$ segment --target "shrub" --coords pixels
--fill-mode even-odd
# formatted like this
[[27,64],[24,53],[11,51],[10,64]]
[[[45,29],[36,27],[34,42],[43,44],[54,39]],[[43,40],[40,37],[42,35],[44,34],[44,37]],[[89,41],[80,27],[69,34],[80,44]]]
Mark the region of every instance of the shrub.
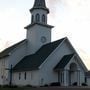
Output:
[[3,85],[3,88],[17,88],[19,86],[15,85],[10,85],[12,86],[8,85]]
[[82,83],[82,86],[89,86],[85,83]]
[[24,87],[34,87],[31,85],[27,85]]
[[60,82],[54,82],[49,85],[51,86],[60,86]]
[[5,85],[1,86],[4,88],[11,87],[9,85]]
[[75,82],[71,85],[76,86],[77,86],[77,82]]
[[18,86],[16,85],[13,85],[9,87],[13,88],[18,88]]
[[48,84],[45,84],[44,87],[48,87]]

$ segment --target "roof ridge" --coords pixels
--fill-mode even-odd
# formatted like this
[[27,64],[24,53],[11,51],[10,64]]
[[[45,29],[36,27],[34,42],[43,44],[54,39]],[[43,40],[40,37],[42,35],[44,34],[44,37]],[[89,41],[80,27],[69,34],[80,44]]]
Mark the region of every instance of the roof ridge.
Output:
[[[71,59],[72,59],[75,54],[76,53],[71,53],[73,54],[68,54],[63,56],[59,62],[54,68],[54,70],[57,70],[64,69],[64,68]],[[66,62],[65,63],[65,61],[66,61]]]
[[25,39],[21,41],[5,49],[1,52],[0,53],[0,58],[7,56],[9,56],[9,53],[19,45],[27,40],[28,39]]
[[18,71],[22,70],[20,71],[25,70],[37,70],[39,67],[46,59],[58,46],[59,45],[60,45],[65,38],[62,38],[62,39],[52,42],[51,42],[47,44],[42,46],[36,53],[26,56],[18,63],[17,63],[13,69],[16,71]]
[[55,43],[65,39],[67,37],[63,38],[62,38],[58,40],[54,41],[51,42],[44,45],[42,46],[46,46],[46,45]]

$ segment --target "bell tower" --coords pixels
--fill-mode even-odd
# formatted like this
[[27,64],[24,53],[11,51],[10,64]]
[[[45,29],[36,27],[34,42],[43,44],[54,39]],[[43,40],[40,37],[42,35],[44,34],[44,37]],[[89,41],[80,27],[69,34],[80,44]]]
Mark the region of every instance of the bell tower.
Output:
[[30,11],[31,11],[32,18],[31,16],[31,23],[36,23],[34,22],[39,23],[47,24],[47,14],[49,13],[49,9],[47,8],[46,7],[45,0],[35,0],[35,2],[33,8],[32,7]]
[[28,54],[32,54],[36,52],[41,46],[51,42],[51,28],[52,30],[53,26],[47,24],[47,15],[49,14],[49,10],[46,6],[45,0],[35,0],[34,3],[33,7],[30,9],[31,15],[31,24],[30,24],[24,28],[27,29],[27,33],[28,47]]

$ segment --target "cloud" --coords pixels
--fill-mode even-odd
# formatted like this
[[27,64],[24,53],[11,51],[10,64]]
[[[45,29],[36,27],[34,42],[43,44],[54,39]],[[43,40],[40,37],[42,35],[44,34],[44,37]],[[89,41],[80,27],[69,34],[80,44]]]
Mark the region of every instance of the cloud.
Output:
[[50,9],[50,15],[51,17],[55,17],[56,10],[57,8],[57,4],[62,0],[47,0],[48,5]]
[[48,5],[51,11],[51,16],[55,16],[56,10],[58,13],[59,11],[57,11],[57,9],[58,7],[59,9],[63,7],[64,8],[68,9],[69,11],[69,9],[74,11],[75,10],[79,11],[79,10],[83,9],[85,12],[85,10],[88,11],[85,9],[89,8],[90,10],[90,0],[47,0]]

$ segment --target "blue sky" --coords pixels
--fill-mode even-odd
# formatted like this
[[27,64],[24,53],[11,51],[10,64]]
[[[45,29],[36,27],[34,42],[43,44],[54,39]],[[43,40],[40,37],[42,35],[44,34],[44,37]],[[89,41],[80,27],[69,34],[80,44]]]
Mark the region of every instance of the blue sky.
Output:
[[[55,27],[52,31],[52,41],[55,40],[59,39],[66,36],[68,37],[72,44],[78,52],[81,57],[85,63],[88,67],[89,69],[90,67],[90,40],[89,42],[90,34],[90,0],[47,0],[47,5],[50,10],[50,13],[48,17],[48,23],[55,26]],[[33,6],[34,0],[0,0],[0,50],[1,50],[23,39],[26,37],[26,30],[23,28],[27,25],[30,24],[30,20],[31,20],[29,9]]]

